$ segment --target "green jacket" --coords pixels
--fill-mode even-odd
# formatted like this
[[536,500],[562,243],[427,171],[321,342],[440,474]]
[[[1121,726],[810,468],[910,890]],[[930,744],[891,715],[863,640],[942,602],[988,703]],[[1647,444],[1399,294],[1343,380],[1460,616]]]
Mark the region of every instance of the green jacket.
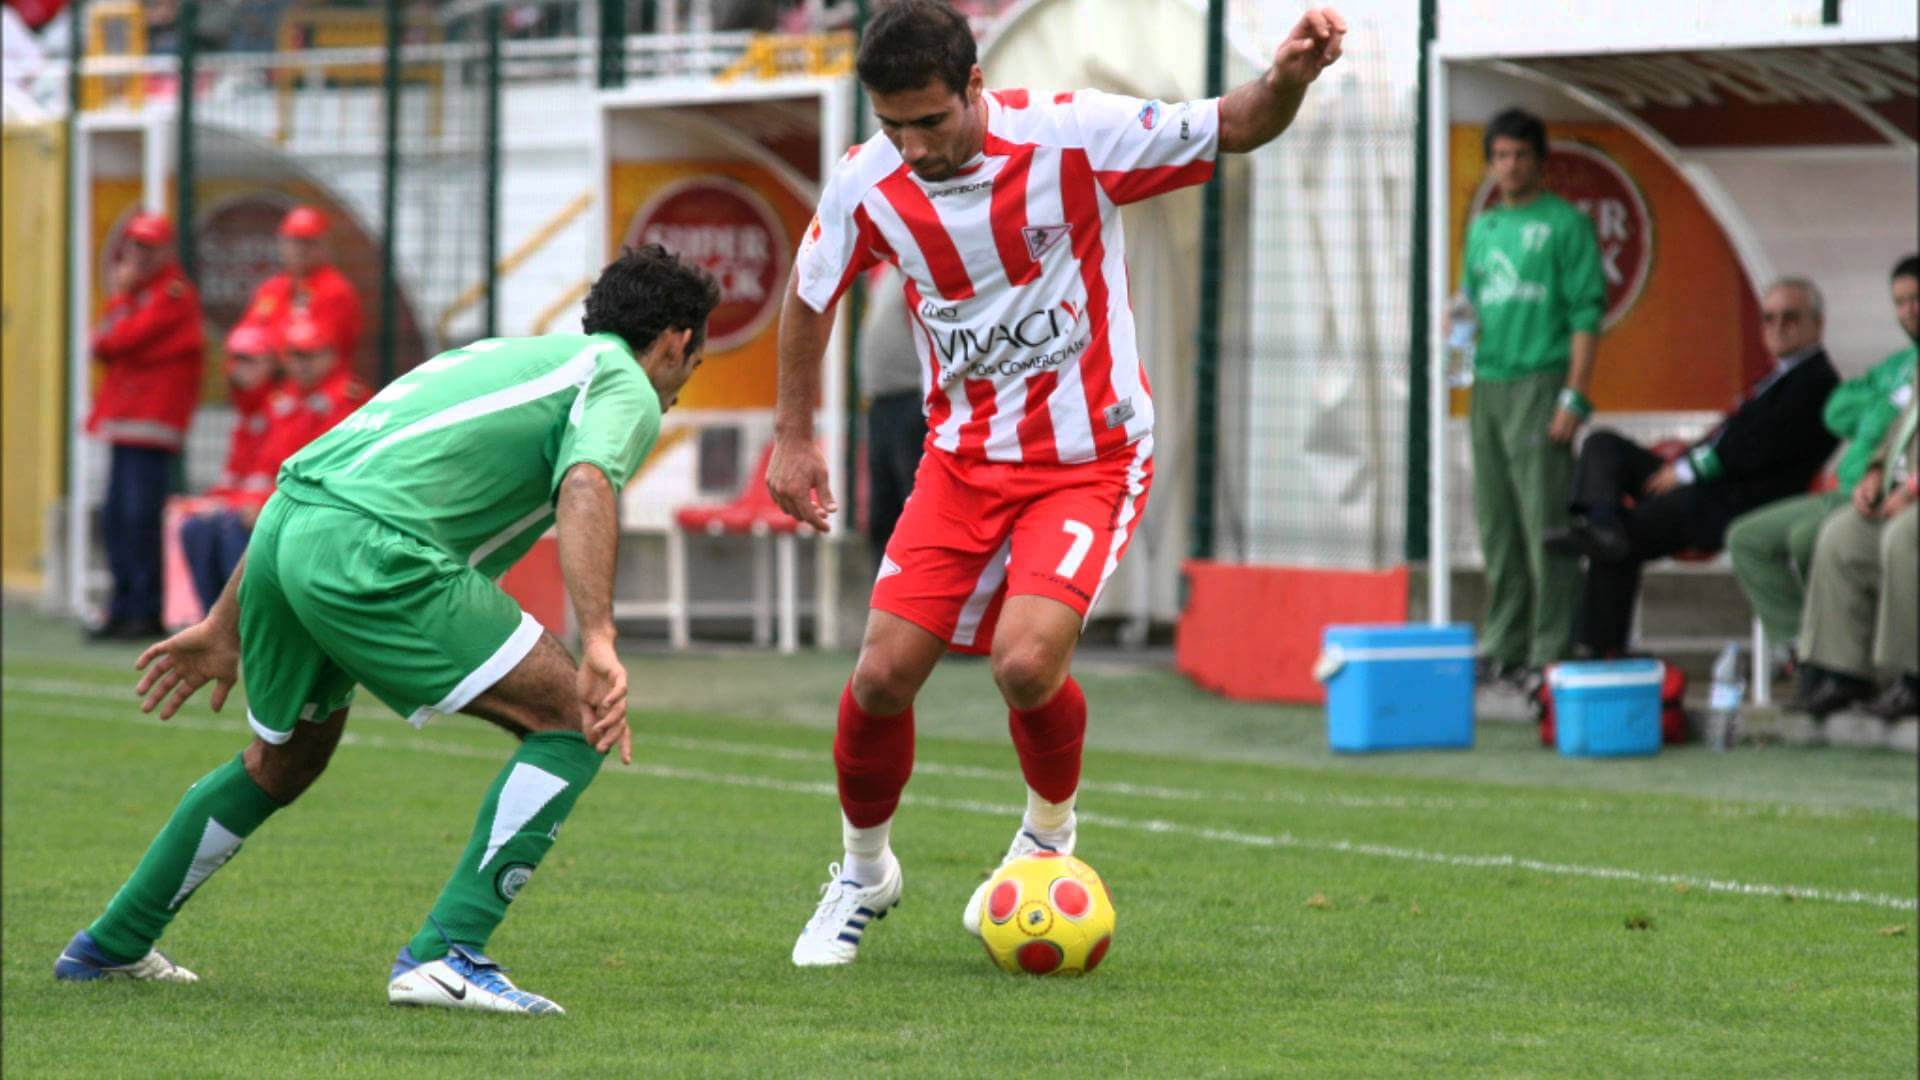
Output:
[[1920,347],[1911,346],[1887,357],[1861,376],[1846,381],[1829,396],[1822,418],[1828,429],[1847,443],[1835,470],[1840,492],[1849,494],[1866,470],[1869,461],[1900,412],[1902,406],[1894,399],[1902,387],[1913,380]]
[[1495,206],[1475,219],[1466,239],[1462,287],[1478,313],[1479,334],[1474,363],[1476,380],[1508,381],[1568,364],[1574,331],[1599,332],[1607,290],[1593,223],[1570,203],[1546,192],[1520,207]]

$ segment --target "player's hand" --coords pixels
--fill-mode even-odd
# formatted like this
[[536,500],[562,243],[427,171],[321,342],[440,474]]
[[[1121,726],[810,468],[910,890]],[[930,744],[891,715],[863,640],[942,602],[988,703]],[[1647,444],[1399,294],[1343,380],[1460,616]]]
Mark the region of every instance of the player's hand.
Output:
[[812,439],[783,439],[777,437],[767,470],[767,486],[774,501],[786,513],[823,534],[830,531],[830,515],[838,510],[829,486],[829,473],[825,456]]
[[1331,7],[1308,9],[1286,38],[1276,49],[1273,62],[1273,73],[1281,83],[1301,87],[1310,84],[1342,55],[1344,37],[1348,30],[1347,22]]
[[1578,430],[1582,419],[1577,414],[1564,408],[1556,410],[1548,431],[1548,438],[1555,444],[1566,444],[1571,442]]
[[1879,517],[1883,520],[1889,520],[1916,502],[1915,493],[1909,485],[1899,484],[1888,491],[1879,506]]
[[1856,484],[1852,496],[1852,506],[1861,517],[1871,520],[1878,518],[1877,506],[1880,500],[1884,474],[1881,469],[1875,468],[1864,473]]
[[234,628],[208,619],[146,649],[135,662],[135,668],[143,672],[134,692],[143,697],[142,712],[152,713],[159,706],[161,719],[169,720],[200,687],[211,681],[215,684],[209,703],[215,712],[222,708],[238,676],[240,654],[238,633]]
[[1681,486],[1676,466],[1671,462],[1667,462],[1643,485],[1643,492],[1650,496],[1660,496]]
[[583,734],[596,751],[605,753],[618,742],[622,764],[632,764],[631,735],[627,720],[627,674],[619,660],[611,637],[596,636],[586,640],[577,676],[577,691]]

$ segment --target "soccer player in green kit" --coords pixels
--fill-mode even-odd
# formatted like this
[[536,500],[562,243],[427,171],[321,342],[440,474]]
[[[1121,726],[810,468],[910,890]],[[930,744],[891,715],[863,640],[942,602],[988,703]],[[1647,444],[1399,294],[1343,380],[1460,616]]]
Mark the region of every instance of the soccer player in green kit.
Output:
[[1483,681],[1525,681],[1541,667],[1569,656],[1581,574],[1577,558],[1549,553],[1542,545],[1547,531],[1567,525],[1573,465],[1571,444],[1578,427],[1592,411],[1587,392],[1593,373],[1606,287],[1595,231],[1587,216],[1542,186],[1548,136],[1540,119],[1515,108],[1496,115],[1485,131],[1484,150],[1500,195],[1498,203],[1473,221],[1466,239],[1462,283],[1479,323],[1470,411],[1475,511],[1485,559],[1490,605],[1481,631]]
[[[655,245],[629,250],[605,269],[586,297],[583,333],[482,341],[432,358],[400,378],[284,465],[243,560],[207,619],[141,655],[143,707],[169,717],[206,682],[217,711],[244,666],[254,742],[191,787],[107,910],[69,943],[54,967],[58,979],[197,980],[152,947],[182,905],[268,817],[295,800],[327,767],[358,683],[418,727],[435,716],[465,711],[509,730],[521,743],[485,795],[470,841],[421,930],[399,951],[387,988],[390,1002],[528,1014],[560,1013],[559,1005],[515,986],[482,951],[612,746],[630,763],[626,674],[615,652],[611,602],[617,538],[616,495],[652,450],[663,413],[701,362],[707,320],[719,297],[712,279]],[[583,636],[580,663],[494,583],[552,524],[557,524],[560,563]]]

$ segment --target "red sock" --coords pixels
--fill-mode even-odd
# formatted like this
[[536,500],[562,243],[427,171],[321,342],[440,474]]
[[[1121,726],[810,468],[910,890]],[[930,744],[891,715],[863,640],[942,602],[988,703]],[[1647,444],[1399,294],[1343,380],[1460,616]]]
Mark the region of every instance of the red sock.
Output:
[[897,716],[880,717],[867,714],[856,702],[849,682],[841,696],[833,752],[841,805],[848,822],[857,828],[870,828],[891,819],[912,771],[914,748],[914,715],[911,707]]
[[1009,727],[1027,785],[1048,802],[1065,802],[1074,795],[1079,781],[1087,711],[1084,695],[1074,680],[1069,676],[1053,699],[1034,710],[1009,710]]

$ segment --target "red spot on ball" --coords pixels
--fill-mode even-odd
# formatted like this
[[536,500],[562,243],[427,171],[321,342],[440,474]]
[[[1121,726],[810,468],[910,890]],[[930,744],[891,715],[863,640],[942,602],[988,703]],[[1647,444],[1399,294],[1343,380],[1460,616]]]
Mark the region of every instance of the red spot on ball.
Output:
[[1077,919],[1085,916],[1090,909],[1091,903],[1090,895],[1084,885],[1072,879],[1060,879],[1053,884],[1051,898],[1054,909],[1067,917]]
[[1111,936],[1109,935],[1101,938],[1090,950],[1085,963],[1085,972],[1092,972],[1104,958],[1111,944]]
[[1048,941],[1032,941],[1023,945],[1017,950],[1016,959],[1022,969],[1030,973],[1044,975],[1052,972],[1059,967],[1063,959],[1063,954],[1058,946]]
[[988,907],[989,917],[996,923],[1005,923],[1019,905],[1019,888],[1017,882],[1006,880],[999,883],[990,893]]

